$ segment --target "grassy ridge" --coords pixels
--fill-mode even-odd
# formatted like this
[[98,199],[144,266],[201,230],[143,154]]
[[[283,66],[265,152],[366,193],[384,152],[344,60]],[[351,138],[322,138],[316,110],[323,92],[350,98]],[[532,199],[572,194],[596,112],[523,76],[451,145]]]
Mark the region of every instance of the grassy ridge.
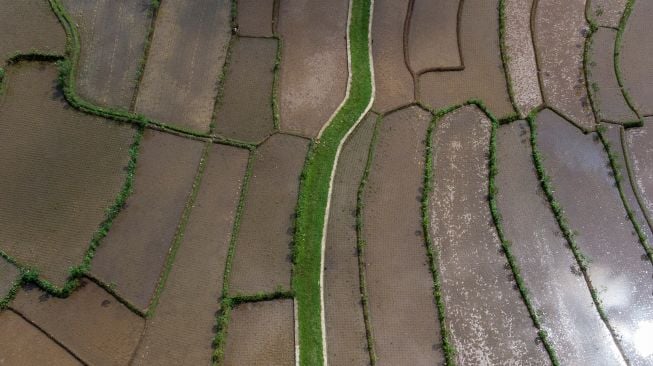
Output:
[[364,112],[372,97],[372,79],[368,44],[371,9],[371,0],[352,0],[350,12],[349,37],[351,72],[351,80],[349,97],[324,131],[320,139],[312,144],[301,177],[300,190],[297,207],[297,216],[294,240],[293,257],[294,266],[292,283],[297,307],[298,332],[300,352],[298,361],[302,365],[318,366],[323,364],[323,339],[321,321],[321,303],[320,288],[321,266],[321,244],[332,169],[335,163],[337,151],[341,141]]

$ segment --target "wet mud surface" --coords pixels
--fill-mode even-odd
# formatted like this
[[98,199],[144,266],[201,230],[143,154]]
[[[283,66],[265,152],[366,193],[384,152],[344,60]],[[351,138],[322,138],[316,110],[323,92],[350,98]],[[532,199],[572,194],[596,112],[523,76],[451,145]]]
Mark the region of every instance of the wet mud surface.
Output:
[[274,0],[239,0],[237,3],[238,10],[237,17],[238,30],[239,34],[247,36],[264,37],[269,37],[273,35],[273,26]]
[[[649,217],[653,217],[653,163],[653,125],[653,118],[645,118],[643,127],[630,129],[625,132],[626,141],[629,161],[637,191],[640,193],[640,197],[647,212]],[[648,238],[653,241],[653,236]]]
[[628,0],[588,0],[590,5],[589,14],[600,26],[617,28],[618,26]]
[[623,75],[624,86],[627,90],[635,104],[635,108],[642,114],[647,115],[653,115],[653,73],[653,39],[650,35],[651,30],[650,25],[653,18],[653,2],[641,0],[635,2],[633,9],[625,28],[623,35],[623,42],[620,57],[621,62],[620,64]]

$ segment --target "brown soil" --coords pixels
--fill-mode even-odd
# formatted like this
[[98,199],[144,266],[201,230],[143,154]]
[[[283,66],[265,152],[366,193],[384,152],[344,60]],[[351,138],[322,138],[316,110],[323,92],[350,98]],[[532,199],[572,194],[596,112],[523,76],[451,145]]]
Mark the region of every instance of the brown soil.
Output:
[[[2,300],[9,292],[19,278],[20,273],[17,267],[7,261],[3,257],[0,260],[0,300]],[[0,360],[0,365],[2,364]]]
[[561,364],[578,365],[621,364],[623,360],[609,332],[592,303],[591,294],[565,239],[560,234],[560,230],[542,190],[533,163],[530,142],[530,131],[526,122],[519,121],[500,128],[497,135],[498,176],[496,181],[498,189],[497,204],[503,219],[503,226],[506,237],[512,244],[512,249],[521,268],[521,273],[535,308],[543,313],[542,324]]
[[585,0],[556,1],[547,0],[537,2],[534,28],[534,36],[535,48],[538,58],[544,98],[547,105],[555,108],[579,125],[586,129],[594,129],[594,119],[588,97],[583,70],[583,57],[585,38],[590,31],[585,19]]
[[639,112],[646,115],[653,114],[653,80],[653,40],[650,35],[650,23],[653,16],[653,1],[636,1],[631,15],[627,23],[623,36],[623,45],[620,56],[624,85],[627,89]]
[[361,300],[357,251],[356,212],[357,194],[367,160],[369,148],[377,116],[369,113],[344,144],[338,163],[333,185],[328,227],[326,235],[324,277],[324,292],[327,350],[329,363],[333,365],[364,365],[370,362],[369,358]]
[[274,0],[239,0],[237,4],[238,7],[237,12],[238,31],[240,35],[265,37],[274,35],[272,26],[274,7]]
[[93,283],[83,280],[81,288],[65,299],[51,297],[34,287],[28,287],[21,291],[12,304],[12,308],[21,314],[67,347],[86,363],[94,365],[126,365],[140,338],[145,321],[133,313],[105,291]]
[[285,0],[280,3],[279,32],[283,40],[279,95],[282,130],[310,136],[315,136],[344,99],[347,87],[348,74],[346,32],[349,0]]
[[465,0],[463,4],[460,29],[462,55],[465,65],[465,70],[448,72],[432,72],[422,75],[419,80],[420,100],[435,108],[442,108],[450,105],[462,103],[470,99],[481,99],[494,114],[500,117],[508,115],[514,112],[510,101],[504,72],[501,59],[499,43],[499,31],[498,0]]
[[222,106],[216,117],[216,132],[227,137],[245,141],[258,142],[271,133],[274,127],[272,105],[272,88],[277,47],[277,41],[273,39],[257,38],[238,38],[233,47],[233,53],[226,81]]
[[210,364],[213,346],[211,342],[214,336],[215,314],[217,310],[221,293],[225,262],[242,181],[247,163],[248,151],[220,145],[214,145],[209,156],[196,202],[186,228],[184,237],[153,317],[149,320],[147,329],[136,356],[134,364],[153,365],[173,364],[204,365]]
[[607,156],[601,143],[592,135],[585,135],[550,110],[545,110],[538,115],[538,144],[542,153],[546,169],[551,178],[555,196],[563,208],[571,228],[578,231],[576,238],[579,248],[590,258],[589,273],[595,287],[600,289],[599,297],[611,324],[622,337],[621,342],[632,364],[647,364],[653,362],[653,354],[645,355],[651,349],[642,349],[637,336],[645,325],[653,320],[653,270],[627,216],[609,167]]
[[422,231],[421,210],[422,180],[423,182],[426,131],[431,119],[430,114],[416,107],[411,107],[391,114],[381,122],[374,159],[365,191],[363,214],[363,238],[366,243],[365,257],[371,321],[379,363],[390,365],[431,365],[443,363],[438,317],[433,294],[433,283],[428,264]]
[[143,139],[135,176],[134,190],[122,212],[117,216],[109,233],[100,245],[93,262],[92,273],[105,282],[115,284],[117,292],[141,309],[147,308],[152,294],[159,278],[163,264],[176,231],[181,215],[191,191],[204,145],[200,142],[146,129]]
[[134,92],[137,69],[143,56],[144,43],[151,20],[149,15],[150,0],[105,0],[97,1],[75,0],[62,0],[74,23],[78,25],[81,41],[81,51],[77,77],[78,93],[96,104],[122,107],[126,109],[130,107]]
[[534,0],[514,0],[504,2],[505,32],[504,38],[507,63],[507,69],[512,87],[513,97],[521,115],[524,116],[543,103],[537,71],[536,59],[531,32],[526,30],[531,30],[531,12]]
[[[653,217],[653,162],[653,132],[653,118],[646,118],[642,128],[630,129],[626,130],[626,140],[633,176],[636,186],[649,217]],[[653,240],[653,236],[649,236],[649,240]]]
[[44,53],[63,54],[65,50],[66,38],[64,30],[47,2],[40,0],[21,0],[19,1],[3,1],[0,17],[0,33],[1,37],[0,48],[0,58],[2,62],[16,52],[21,53],[27,53],[37,50]]
[[474,106],[468,106],[446,116],[438,123],[433,137],[434,155],[434,186],[430,201],[431,223],[431,235],[435,249],[440,253],[440,270],[442,281],[442,291],[447,312],[448,325],[458,364],[518,364],[526,358],[531,365],[544,365],[550,362],[541,344],[536,343],[537,334],[519,292],[515,288],[514,278],[500,249],[500,243],[492,219],[487,199],[488,191],[488,159],[491,125],[489,119]]
[[237,365],[259,366],[278,365],[285,365],[290,366],[295,364],[294,355],[293,300],[278,300],[265,302],[243,304],[236,307],[232,312],[225,349],[224,366]]
[[217,83],[223,67],[230,35],[230,17],[231,1],[197,0],[193,1],[173,0],[165,0],[158,11],[155,31],[136,105],[136,111],[160,121],[167,122],[186,128],[204,132],[208,130],[213,110]]
[[590,11],[589,15],[595,20],[597,24],[601,26],[617,28],[628,0],[590,0]]
[[412,102],[414,97],[413,79],[406,65],[404,57],[404,24],[408,8],[409,0],[375,0],[374,5],[374,10],[372,26],[372,52],[376,92],[373,107],[373,111],[384,112]]
[[618,84],[615,72],[614,63],[614,49],[616,34],[615,30],[604,28],[600,28],[593,34],[591,42],[593,46],[589,56],[591,60],[589,78],[591,92],[601,120],[605,120],[615,122],[625,122],[637,120],[637,117],[627,104],[625,99]]
[[447,67],[462,67],[462,62],[459,51],[457,30],[458,22],[458,13],[460,0],[415,0],[410,21],[410,28],[408,41],[411,70],[417,73],[425,69]]
[[15,258],[19,263],[37,268],[43,277],[57,285],[63,285],[69,273],[69,268],[80,264],[99,225],[106,217],[105,210],[113,204],[125,181],[124,169],[129,161],[128,150],[135,132],[133,128],[80,113],[70,108],[62,99],[61,91],[56,87],[58,72],[55,64],[21,63],[7,69],[6,88],[0,102],[0,128],[5,132],[0,135],[0,169],[5,174],[0,174],[0,221],[2,225],[0,232],[0,249]]
[[42,332],[11,311],[4,311],[0,313],[0,346],[1,344],[0,364],[9,366],[16,365],[48,365],[55,366],[80,365],[82,364]]
[[308,148],[308,140],[288,135],[275,134],[254,152],[254,162],[234,256],[231,283],[231,293],[251,294],[262,291],[274,291],[279,285],[289,289],[291,271],[290,248],[293,236],[294,215],[299,185],[299,180]]

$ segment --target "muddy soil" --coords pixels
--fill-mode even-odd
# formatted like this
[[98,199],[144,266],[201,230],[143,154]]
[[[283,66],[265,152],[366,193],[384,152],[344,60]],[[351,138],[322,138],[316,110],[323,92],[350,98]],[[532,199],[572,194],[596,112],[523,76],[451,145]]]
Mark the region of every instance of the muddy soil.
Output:
[[368,157],[369,147],[372,137],[377,116],[369,113],[344,144],[338,163],[333,185],[329,219],[325,245],[324,294],[328,363],[335,365],[363,365],[369,363],[369,358],[361,298],[357,249],[356,216],[357,194]]
[[588,2],[590,6],[589,15],[601,26],[617,28],[618,27],[626,5],[628,0],[592,0]]
[[[625,139],[630,165],[637,191],[639,192],[644,208],[647,212],[649,218],[653,218],[653,162],[653,132],[653,118],[646,118],[644,121],[644,127],[625,130]],[[653,241],[653,235],[648,239]]]
[[2,225],[0,232],[0,249],[16,259],[20,264],[37,268],[43,278],[59,286],[63,285],[69,274],[69,268],[81,264],[93,236],[106,216],[105,210],[113,205],[126,179],[125,170],[129,160],[129,149],[136,131],[132,127],[77,112],[63,101],[61,90],[57,86],[58,69],[52,63],[21,63],[7,68],[5,89],[0,101],[0,128],[5,132],[0,135],[0,170],[5,173],[0,175],[0,221]]
[[365,188],[363,215],[363,239],[366,243],[365,258],[371,322],[379,364],[387,365],[430,365],[443,363],[438,315],[433,294],[433,280],[428,264],[427,252],[422,231],[421,203],[424,168],[426,131],[431,120],[430,114],[416,107],[412,107],[395,112],[384,118],[379,127],[378,140],[368,181]]
[[3,257],[0,261],[0,301],[7,295],[14,285],[14,284],[19,278],[20,272],[17,267],[6,260]]
[[645,115],[653,115],[653,88],[650,87],[653,83],[653,38],[650,37],[650,23],[653,16],[653,2],[649,1],[636,1],[624,31],[622,49],[620,55],[620,67],[623,74],[624,85],[628,91],[639,112]]
[[237,4],[238,8],[237,15],[238,32],[242,35],[248,36],[265,37],[269,37],[273,35],[273,24],[274,0],[239,0]]
[[163,264],[167,255],[187,200],[190,195],[204,145],[201,142],[147,129],[145,131],[137,164],[133,192],[127,201],[126,206],[116,218],[109,233],[103,240],[95,255],[92,265],[92,273],[105,282],[115,284],[115,290],[140,309],[146,309],[160,276]]

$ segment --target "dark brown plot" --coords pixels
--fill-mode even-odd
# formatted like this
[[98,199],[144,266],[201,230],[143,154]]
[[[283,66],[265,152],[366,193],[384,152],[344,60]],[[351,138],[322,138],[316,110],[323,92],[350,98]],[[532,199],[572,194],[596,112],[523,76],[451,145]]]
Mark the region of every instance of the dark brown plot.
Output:
[[116,218],[109,233],[102,242],[95,256],[92,267],[93,274],[105,282],[115,284],[115,290],[140,309],[146,309],[157,283],[181,216],[191,191],[204,145],[200,142],[168,134],[153,131],[149,129],[145,131],[137,164],[133,192],[123,210]]
[[476,106],[467,106],[449,114],[437,123],[433,138],[434,156],[433,164],[434,184],[429,204],[431,217],[430,228],[434,247],[440,254],[440,270],[442,281],[442,289],[452,344],[456,350],[457,364],[518,364],[523,360],[528,360],[531,365],[549,364],[549,360],[541,344],[536,343],[537,333],[519,293],[515,288],[514,278],[501,251],[500,243],[492,219],[487,199],[488,191],[488,165],[491,122]]
[[279,32],[283,42],[280,76],[279,97],[282,130],[301,134],[312,137],[316,135],[338,107],[345,97],[348,79],[348,61],[346,36],[349,0],[285,0],[280,3],[279,18]]
[[373,110],[380,112],[385,112],[414,101],[414,88],[412,76],[407,67],[404,56],[404,24],[410,0],[376,0],[374,4],[372,28],[372,56],[373,60],[376,92],[373,106]]
[[271,137],[254,152],[254,161],[234,256],[231,284],[231,293],[250,294],[263,291],[273,291],[279,286],[289,289],[291,272],[290,247],[292,241],[295,210],[300,177],[308,147],[308,140],[293,136],[276,134]]
[[149,321],[147,329],[134,360],[134,365],[160,365],[167,364],[206,365],[210,363],[212,354],[212,340],[214,336],[215,317],[221,294],[225,263],[242,180],[246,169],[248,154],[247,150],[218,145],[211,148],[198,194],[172,268],[153,317]]
[[[644,127],[625,130],[625,139],[627,152],[631,170],[635,184],[635,188],[639,192],[641,200],[649,218],[653,217],[653,122],[653,118],[644,118]],[[648,238],[653,241],[653,236]]]
[[425,138],[431,115],[415,106],[391,114],[381,122],[374,158],[365,190],[363,214],[363,239],[366,243],[365,258],[371,322],[379,363],[390,365],[430,365],[443,363],[438,317],[433,294],[433,280],[429,267],[422,229],[421,208],[422,183],[424,174]]
[[40,365],[63,366],[81,365],[81,363],[46,335],[10,310],[7,310],[0,313],[0,364],[5,365]]
[[526,122],[518,121],[498,129],[497,142],[498,173],[496,180],[498,191],[497,204],[503,219],[503,226],[506,237],[512,244],[512,250],[521,268],[521,274],[529,291],[535,309],[542,312],[542,324],[561,364],[576,365],[623,364],[623,359],[608,329],[601,319],[592,301],[591,294],[565,239],[560,234],[560,230],[542,190],[533,163],[530,142],[530,131]]
[[134,92],[138,66],[143,56],[144,44],[151,19],[149,15],[150,0],[104,0],[98,1],[76,0],[63,0],[64,5],[78,29],[81,41],[81,49],[77,77],[78,93],[96,104],[122,107],[126,109],[130,107]]
[[591,60],[589,78],[590,88],[598,114],[601,120],[613,122],[625,122],[634,121],[638,119],[637,115],[629,107],[622,93],[616,78],[614,63],[614,48],[616,35],[616,31],[608,28],[599,28],[592,36],[591,40],[592,44],[591,52],[589,56]]
[[16,281],[19,280],[20,272],[17,267],[6,260],[3,257],[0,261],[0,300],[2,300],[9,292],[13,287]]
[[131,127],[81,113],[69,107],[63,100],[61,91],[57,86],[58,67],[49,63],[20,63],[7,69],[5,89],[0,102],[0,165],[0,203],[0,221],[2,225],[0,232],[0,249],[16,259],[20,264],[37,268],[42,277],[61,287],[68,276],[70,267],[81,264],[93,236],[106,216],[105,210],[113,205],[126,180],[125,169],[129,161],[129,148],[132,143],[135,130]]
[[653,324],[653,270],[627,216],[608,164],[608,159],[601,143],[592,135],[585,135],[552,111],[546,110],[538,114],[538,144],[544,159],[544,165],[555,190],[554,194],[563,209],[572,229],[577,231],[576,240],[580,249],[589,259],[589,274],[594,286],[601,290],[598,294],[609,321],[621,338],[620,342],[632,364],[650,364],[653,360],[653,351],[650,347],[650,341],[643,341]]
[[225,350],[224,366],[237,365],[266,366],[271,365],[280,366],[285,365],[290,366],[295,364],[293,308],[293,300],[278,300],[274,301],[240,304],[231,312],[231,316]]
[[277,47],[277,40],[264,38],[238,38],[233,47],[233,53],[227,75],[221,107],[216,119],[216,132],[225,136],[243,141],[259,142],[272,132],[274,126],[272,104],[273,81]]
[[546,104],[562,113],[581,127],[590,130],[595,127],[595,123],[588,97],[583,68],[583,57],[585,39],[590,30],[585,18],[585,0],[571,0],[567,1],[553,0],[541,0],[536,3],[535,16],[535,21],[533,25],[535,49],[537,55],[543,96]]
[[126,365],[129,361],[132,353],[136,347],[144,326],[145,320],[136,315],[101,288],[92,282],[83,279],[82,287],[65,299],[51,297],[35,287],[27,287],[21,290],[12,304],[12,309],[21,314],[67,347],[86,363],[96,365]]
[[458,13],[460,0],[415,0],[410,17],[410,25],[408,43],[410,66],[413,72],[418,73],[427,69],[463,67],[463,64],[458,45]]
[[39,0],[22,0],[18,1],[3,1],[0,16],[0,61],[4,62],[9,57],[15,53],[28,53],[33,51],[63,55],[66,43],[66,34],[47,1]]
[[325,247],[324,286],[324,294],[327,348],[328,352],[328,362],[333,365],[363,365],[369,363],[365,326],[361,304],[361,297],[357,251],[356,212],[358,190],[368,157],[369,146],[371,141],[377,116],[369,113],[344,144],[338,161],[333,185]]
[[620,20],[628,0],[589,0],[590,10],[589,16],[596,21],[598,25],[602,26],[615,28],[619,26]]
[[274,0],[239,0],[237,3],[237,21],[239,34],[249,36],[269,37],[273,35],[273,26]]
[[156,26],[136,104],[136,111],[157,120],[174,124],[185,128],[203,132],[208,130],[213,110],[219,76],[223,67],[230,35],[230,16],[231,0],[197,0],[193,1],[175,0],[167,0],[162,3],[157,15]]
[[509,97],[505,75],[502,64],[499,43],[499,31],[498,0],[464,0],[461,17],[460,32],[461,53],[465,64],[465,69],[461,71],[431,72],[422,75],[419,79],[419,99],[434,108],[442,108],[450,105],[459,104],[471,99],[481,99],[494,114],[501,117],[514,113]]
[[624,85],[632,98],[636,108],[641,114],[648,115],[653,114],[653,69],[653,39],[651,36],[651,19],[653,19],[653,1],[636,1],[631,14],[625,28],[623,36],[623,46],[620,53],[620,67],[623,74]]

